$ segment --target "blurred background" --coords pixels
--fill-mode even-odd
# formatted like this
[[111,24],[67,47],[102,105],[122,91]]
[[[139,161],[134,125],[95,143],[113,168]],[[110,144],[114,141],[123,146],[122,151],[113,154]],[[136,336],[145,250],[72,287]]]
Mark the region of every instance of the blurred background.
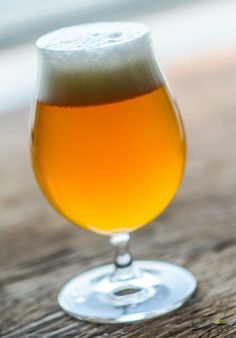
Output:
[[39,1],[19,0],[0,1],[0,184],[0,226],[4,228],[25,223],[30,226],[42,220],[52,218],[53,222],[67,222],[54,212],[41,195],[35,183],[30,164],[28,131],[30,107],[33,99],[37,68],[37,55],[35,47],[35,40],[45,33],[63,26],[102,20],[131,20],[148,24],[152,31],[154,49],[158,59],[177,98],[185,124],[189,151],[185,179],[173,205],[182,201],[199,198],[211,193],[225,197],[233,190],[235,178],[232,151],[232,142],[235,132],[235,121],[236,35],[236,0],[92,0],[43,0]]
[[31,225],[46,218],[46,223],[50,217],[57,222],[67,222],[58,216],[41,196],[32,174],[29,156],[28,123],[30,108],[33,97],[37,68],[37,56],[35,46],[35,40],[44,33],[65,26],[101,20],[129,20],[138,21],[149,25],[152,31],[154,49],[158,59],[177,98],[186,127],[189,152],[185,180],[173,204],[188,200],[199,198],[211,193],[224,197],[233,191],[235,177],[232,152],[232,148],[235,131],[235,106],[236,52],[236,0],[88,0],[84,1],[74,0],[43,0],[39,1],[19,0],[0,1],[0,152],[0,225],[4,228],[25,223]]
[[152,29],[155,50],[161,63],[168,72],[168,65],[188,63],[193,59],[198,59],[204,57],[212,58],[212,62],[219,62],[223,53],[230,52],[235,47],[236,31],[236,22],[235,18],[236,0],[88,0],[84,1],[74,0],[43,0],[39,1],[19,0],[0,1],[0,11],[1,15],[0,28],[0,113],[12,112],[21,107],[28,109],[33,93],[36,71],[36,55],[34,43],[39,36],[49,31],[64,26],[100,20],[129,20],[138,21],[149,25]]

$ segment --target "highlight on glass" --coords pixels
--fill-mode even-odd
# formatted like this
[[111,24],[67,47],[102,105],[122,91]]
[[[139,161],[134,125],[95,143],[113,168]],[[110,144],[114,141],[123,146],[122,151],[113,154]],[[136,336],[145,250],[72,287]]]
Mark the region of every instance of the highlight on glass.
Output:
[[51,205],[63,216],[77,226],[108,237],[115,252],[114,263],[96,268],[82,273],[67,283],[60,292],[58,298],[59,305],[69,314],[80,319],[104,323],[126,323],[147,319],[165,314],[179,307],[192,295],[196,288],[196,281],[193,275],[183,268],[166,262],[142,260],[133,262],[128,246],[131,232],[146,225],[163,211],[173,198],[180,184],[184,170],[186,150],[184,129],[180,115],[159,68],[152,49],[149,29],[142,24],[122,22],[103,22],[64,28],[45,35],[37,41],[39,61],[35,108],[31,117],[32,132],[31,149],[33,167],[38,184]]

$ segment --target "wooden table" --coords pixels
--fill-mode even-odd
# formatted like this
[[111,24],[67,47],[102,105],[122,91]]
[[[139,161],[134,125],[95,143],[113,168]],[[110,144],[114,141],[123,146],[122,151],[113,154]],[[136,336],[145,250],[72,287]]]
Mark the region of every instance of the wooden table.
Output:
[[[28,142],[27,129],[28,110],[0,116],[0,235],[1,323],[1,337],[79,337],[83,338],[108,337],[126,338],[135,337],[185,338],[226,337],[236,337],[236,93],[235,88],[236,64],[230,54],[217,58],[199,59],[191,64],[167,69],[167,73],[178,98],[186,125],[189,148],[189,155],[186,173],[182,186],[173,202],[160,218],[141,230],[133,234],[132,251],[135,258],[166,260],[184,266],[194,273],[199,283],[199,290],[193,299],[176,312],[161,318],[133,325],[97,325],[76,320],[63,313],[57,305],[56,296],[63,284],[75,274],[98,265],[110,262],[112,255],[107,239],[76,228],[56,214],[43,198],[37,187],[32,174],[28,154]],[[225,323],[221,325],[214,320],[225,319]]]

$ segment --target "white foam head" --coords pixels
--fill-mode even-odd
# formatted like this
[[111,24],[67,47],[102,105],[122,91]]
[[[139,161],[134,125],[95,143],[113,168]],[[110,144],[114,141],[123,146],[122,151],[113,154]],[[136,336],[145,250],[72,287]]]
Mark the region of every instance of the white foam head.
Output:
[[149,29],[144,25],[136,23],[120,22],[102,22],[69,27],[63,28],[45,35],[40,38],[37,42],[37,46],[39,51],[39,63],[40,69],[38,99],[42,102],[53,104],[66,105],[91,105],[117,101],[143,94],[148,92],[159,86],[163,83],[162,77],[156,63],[151,47]]

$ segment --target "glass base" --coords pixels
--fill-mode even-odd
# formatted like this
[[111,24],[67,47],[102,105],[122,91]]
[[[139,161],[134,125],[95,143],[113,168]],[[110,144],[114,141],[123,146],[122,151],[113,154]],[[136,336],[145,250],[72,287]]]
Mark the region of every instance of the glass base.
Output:
[[62,309],[70,315],[82,320],[100,323],[131,323],[164,315],[178,308],[189,299],[196,289],[197,283],[193,275],[184,268],[168,263],[156,261],[135,261],[131,270],[135,269],[135,277],[122,279],[117,280],[113,278],[115,269],[113,264],[102,266],[85,272],[74,278],[65,285],[60,292],[58,298],[58,302]]

